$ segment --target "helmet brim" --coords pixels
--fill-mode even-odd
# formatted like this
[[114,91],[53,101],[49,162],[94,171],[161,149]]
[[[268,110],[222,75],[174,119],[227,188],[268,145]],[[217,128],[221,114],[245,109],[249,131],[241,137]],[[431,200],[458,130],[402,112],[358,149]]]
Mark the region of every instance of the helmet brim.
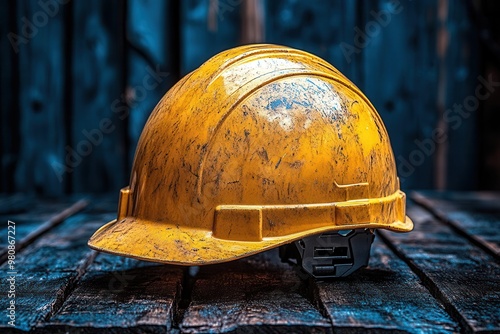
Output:
[[[88,242],[89,247],[95,250],[142,260],[179,265],[200,265],[225,262],[252,255],[312,235],[339,230],[339,227],[324,227],[280,237],[266,238],[260,241],[242,241],[226,240],[213,237],[211,231],[194,229],[161,223],[141,220],[130,217],[118,221],[114,220],[108,223],[95,232]],[[382,228],[398,232],[408,232],[412,230],[413,224],[410,218],[406,216],[405,222],[398,221],[388,225],[368,224],[364,226],[360,224],[353,225],[352,228]],[[351,229],[350,225],[344,225],[341,229]]]

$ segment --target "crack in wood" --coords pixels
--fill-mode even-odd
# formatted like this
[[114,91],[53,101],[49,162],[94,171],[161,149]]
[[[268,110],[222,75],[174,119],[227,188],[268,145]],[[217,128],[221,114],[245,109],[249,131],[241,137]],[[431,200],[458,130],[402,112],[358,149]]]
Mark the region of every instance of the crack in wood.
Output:
[[70,278],[68,284],[64,286],[58,291],[53,303],[52,303],[50,312],[47,313],[46,316],[39,321],[36,326],[38,326],[50,320],[50,318],[59,312],[63,305],[66,300],[77,287],[79,282],[81,278],[86,272],[88,267],[92,264],[98,253],[96,251],[92,251],[79,266],[75,270],[77,274],[76,276]]
[[410,198],[421,206],[430,213],[442,223],[449,227],[460,236],[464,237],[472,243],[480,248],[492,256],[498,261],[500,261],[500,254],[481,238],[476,236],[469,233],[464,229],[459,226],[454,220],[450,219],[443,213],[439,209],[435,208],[431,200],[417,192],[410,193]]
[[467,323],[466,319],[463,318],[460,313],[453,304],[439,288],[433,280],[427,276],[423,270],[421,269],[394,244],[382,233],[379,232],[378,235],[383,242],[402,260],[407,264],[410,268],[421,280],[423,285],[431,294],[435,298],[443,305],[447,313],[464,328],[466,328],[468,332],[475,332]]

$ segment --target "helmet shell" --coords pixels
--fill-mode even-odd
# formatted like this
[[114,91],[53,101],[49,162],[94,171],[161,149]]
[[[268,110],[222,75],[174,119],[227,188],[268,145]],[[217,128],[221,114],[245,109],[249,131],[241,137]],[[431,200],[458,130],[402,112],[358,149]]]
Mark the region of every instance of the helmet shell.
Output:
[[286,47],[273,45],[251,45],[232,49],[216,55],[177,83],[159,102],[144,127],[137,148],[129,187],[122,189],[117,219],[98,230],[88,242],[96,250],[153,261],[188,265],[222,262],[252,254],[311,235],[331,231],[361,228],[383,228],[398,232],[409,232],[414,225],[405,215],[405,194],[400,191],[394,156],[384,124],[373,106],[360,90],[335,68],[320,58],[305,52]]

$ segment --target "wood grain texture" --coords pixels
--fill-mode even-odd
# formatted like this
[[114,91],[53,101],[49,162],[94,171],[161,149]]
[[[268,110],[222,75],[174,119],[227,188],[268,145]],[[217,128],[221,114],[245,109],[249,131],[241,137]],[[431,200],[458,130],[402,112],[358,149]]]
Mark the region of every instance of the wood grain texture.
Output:
[[115,105],[116,109],[120,108],[120,118],[128,115],[128,135],[129,149],[128,154],[130,166],[134,156],[136,145],[146,121],[154,108],[164,94],[179,78],[176,77],[177,70],[177,53],[180,53],[176,34],[169,21],[181,14],[175,12],[174,1],[144,1],[132,0],[128,2],[127,19],[127,52],[128,56],[127,63],[128,69],[126,95]]
[[[398,165],[398,170],[402,186],[406,189],[434,187],[436,177],[435,162],[438,150],[444,175],[441,183],[452,189],[471,189],[476,183],[475,174],[476,168],[474,142],[476,112],[469,113],[465,117],[455,111],[455,105],[463,105],[469,95],[474,96],[474,88],[479,83],[476,79],[478,72],[476,55],[469,51],[477,48],[465,7],[451,2],[446,10],[448,17],[445,26],[440,31],[438,21],[439,7],[435,1],[397,1],[398,6],[392,15],[387,15],[391,7],[390,1],[363,1],[364,22],[359,27],[364,36],[359,39],[367,45],[360,48],[363,60],[363,79],[359,85],[380,113],[388,130]],[[443,57],[442,62],[438,62],[438,54],[445,44],[448,51]],[[438,98],[443,109],[437,112]],[[445,73],[441,81],[437,79],[440,72]]]
[[65,142],[64,125],[64,101],[65,87],[63,66],[66,59],[64,52],[64,17],[68,14],[63,5],[59,6],[57,11],[50,12],[42,9],[37,0],[25,0],[17,3],[17,32],[26,39],[26,43],[19,45],[19,76],[20,92],[19,96],[20,106],[20,133],[21,139],[18,165],[15,174],[16,191],[42,193],[48,195],[62,195],[64,190],[64,180],[59,178],[54,167],[64,164],[64,146]]
[[[328,281],[315,281],[288,264],[281,263],[275,250],[232,262],[186,270],[175,267],[93,252],[85,245],[89,237],[100,225],[115,217],[116,202],[112,196],[95,196],[86,211],[69,218],[17,253],[16,299],[17,327],[13,329],[0,320],[0,332],[8,333],[33,331],[39,333],[163,333],[167,332],[182,333],[291,333],[372,332],[414,333],[429,332],[500,332],[500,316],[498,308],[500,267],[494,258],[459,235],[420,206],[410,203],[408,212],[415,222],[415,230],[407,235],[381,231],[373,246],[369,267],[347,278]],[[495,212],[498,203],[493,194],[454,195],[464,209],[475,208],[483,212]],[[27,221],[52,214],[65,202],[33,200],[29,211],[20,211],[13,215]],[[0,300],[0,308],[6,308],[8,299]],[[7,290],[3,279],[0,288]],[[2,198],[0,205],[10,202]],[[0,269],[7,272],[6,263]]]
[[18,194],[10,195],[4,194],[0,194],[0,214],[4,215],[5,214],[15,215],[21,212],[25,212],[29,210],[29,209],[33,209],[32,205],[34,201],[34,198],[25,194],[17,193]]
[[[29,220],[27,222],[13,220],[13,218],[9,216],[6,220],[11,220],[15,223],[14,227],[16,243],[15,242],[16,252],[18,252],[48,231],[52,229],[69,217],[84,209],[87,205],[87,201],[81,200],[68,206],[68,205],[63,206],[52,214],[47,220]],[[3,263],[7,258],[8,251],[7,246],[7,240],[3,240],[0,244],[0,263]],[[33,217],[40,219],[39,215]]]
[[110,255],[99,254],[80,281],[78,286],[64,303],[59,311],[46,323],[42,327],[43,331],[50,333],[78,331],[80,333],[97,333],[101,332],[112,333],[167,333],[171,328],[177,301],[180,296],[180,286],[183,271],[178,267],[174,267],[143,262]]
[[125,76],[124,69],[124,3],[120,1],[104,1],[93,0],[74,2],[73,7],[72,50],[72,89],[71,142],[65,153],[70,162],[65,164],[70,170],[63,175],[71,178],[74,192],[104,192],[113,189],[119,189],[127,184],[127,151],[125,145],[126,131],[126,119],[120,119],[120,113],[115,104],[126,93],[124,89]]
[[414,333],[431,332],[437,329],[442,333],[452,333],[458,331],[459,327],[444,310],[441,304],[435,300],[426,288],[422,286],[418,278],[404,262],[400,259],[377,237],[373,243],[369,266],[347,278],[328,282],[316,282],[314,290],[317,302],[330,318],[335,332],[399,332]]
[[[21,194],[10,196],[0,196],[0,221],[5,222],[10,220],[16,223],[16,239],[18,242],[26,237],[30,233],[36,230],[42,223],[47,221],[59,213],[63,211],[76,202],[73,198],[68,198],[63,200],[45,199],[38,198]],[[7,240],[3,237],[0,241],[0,249],[3,249],[7,244]],[[82,199],[77,196],[76,198]]]
[[189,306],[185,311],[180,327],[183,333],[288,333],[326,333],[331,332],[330,323],[311,303],[305,296],[306,292],[306,287],[294,270],[289,265],[280,263],[276,249],[252,257],[223,264],[201,267],[196,275]]
[[240,35],[239,17],[241,8],[242,0],[220,0],[214,1],[194,0],[192,1],[181,1],[181,10],[181,75],[185,75],[198,67],[204,62],[214,55],[226,49],[238,46]]
[[410,195],[413,200],[427,209],[434,215],[442,221],[450,225],[455,231],[469,239],[472,242],[491,254],[498,260],[500,260],[500,235],[498,232],[500,228],[500,194],[496,193],[480,193],[434,192],[415,192]]
[[[446,190],[472,190],[477,188],[479,175],[477,171],[480,151],[478,143],[479,132],[477,125],[480,108],[479,104],[484,101],[477,92],[476,87],[484,82],[479,79],[480,69],[479,53],[472,50],[479,50],[478,33],[476,26],[472,23],[468,7],[462,3],[448,1],[449,5],[448,26],[449,51],[446,60],[448,78],[445,92],[446,96],[446,112],[449,116],[444,119],[448,124],[449,128],[448,135],[448,145],[446,177]],[[460,106],[462,111],[458,112],[456,106]],[[483,88],[482,93],[487,88]],[[419,189],[424,188],[419,185]]]
[[[91,216],[81,214],[67,220],[63,223],[50,231],[20,252],[16,254],[15,268],[17,272],[16,279],[16,330],[28,331],[33,328],[41,321],[47,320],[60,306],[74,287],[76,283],[96,254],[87,247],[87,241],[90,236],[103,222],[110,218],[110,215]],[[5,321],[0,322],[0,331],[4,332],[12,328]],[[9,299],[3,298],[0,302],[2,309],[6,309]],[[9,271],[5,262],[0,268],[4,272]],[[2,281],[2,289],[6,292],[6,282]]]
[[[16,300],[17,310],[16,329],[14,330],[2,322],[0,330],[25,331],[36,328],[36,332],[47,333],[71,332],[88,333],[98,333],[104,331],[112,333],[163,333],[170,330],[180,289],[183,271],[178,267],[159,265],[111,255],[100,254],[94,259],[97,253],[90,250],[87,245],[88,238],[99,227],[114,217],[115,213],[108,213],[116,208],[116,201],[106,196],[94,197],[92,204],[87,212],[68,219],[57,227],[52,229],[25,249],[18,252],[16,263],[18,270],[16,278]],[[31,228],[36,229],[36,223]],[[6,270],[5,264],[1,269]]]
[[3,1],[4,6],[0,12],[0,35],[2,39],[0,43],[0,62],[2,65],[2,73],[0,76],[0,92],[4,92],[0,101],[0,124],[2,124],[0,138],[0,192],[15,192],[15,187],[12,176],[15,170],[15,165],[18,158],[19,146],[19,113],[14,111],[19,110],[17,95],[18,97],[18,58],[15,52],[14,46],[8,41],[10,34],[17,30],[16,21],[16,1]]
[[[0,88],[3,93],[0,102],[1,136],[0,191],[25,191],[56,195],[71,191],[105,191],[125,186],[138,137],[153,106],[172,83],[218,52],[242,43],[240,25],[243,0],[139,1],[90,1],[61,3],[57,0],[24,0],[2,2],[0,31],[4,37],[9,30],[23,36],[23,30],[29,31],[23,18],[33,23],[36,15],[36,33],[19,46],[20,53],[16,55],[6,37],[2,40],[0,56],[3,64]],[[474,25],[469,21],[466,4],[448,1],[447,20],[442,34],[438,34],[438,2],[433,0],[417,1],[396,1],[404,10],[387,18],[380,14],[392,7],[389,0],[326,1],[261,0],[266,28],[264,42],[290,45],[319,55],[337,67],[365,92],[382,116],[390,134],[404,188],[430,188],[434,182],[434,162],[438,144],[434,130],[444,122],[448,130],[441,155],[446,163],[446,182],[450,189],[473,189],[477,184],[476,165],[487,152],[494,164],[495,141],[494,122],[481,121],[478,129],[484,129],[485,151],[478,150],[475,138],[482,135],[476,128],[475,87],[481,83],[478,77],[479,49]],[[157,64],[161,73],[171,73],[158,87],[144,93],[142,81]],[[436,108],[438,97],[438,73],[441,67],[446,71],[440,107],[446,116],[441,122]],[[40,2],[59,4],[53,16],[41,7]],[[483,179],[483,186],[497,177],[492,167]],[[438,62],[439,47],[446,41],[448,46],[444,59]],[[113,128],[107,133],[101,132],[101,120],[108,120],[106,128]],[[463,105],[465,110],[458,114],[454,105]],[[478,101],[490,106],[492,99]],[[129,41],[125,46],[125,34]]]
[[468,242],[468,240],[454,233],[452,229],[436,220],[432,215],[423,209],[414,205],[410,205],[408,213],[415,223],[415,228],[413,232],[406,234],[399,234],[383,232],[381,234],[393,250],[401,256],[419,276],[425,286],[430,290],[434,297],[441,301],[447,311],[461,326],[461,330],[467,332],[500,332],[500,309],[498,303],[500,296],[500,266],[493,257]]
[[417,142],[432,141],[433,133],[437,119],[436,106],[437,93],[436,40],[435,36],[437,8],[436,1],[399,1],[393,2],[382,0],[373,1],[361,0],[363,21],[358,27],[359,31],[353,44],[360,52],[362,60],[361,66],[363,75],[360,86],[380,114],[388,131],[396,159],[401,185],[404,189],[421,188],[433,187],[433,156],[435,148],[428,153],[422,151]]
[[360,75],[360,58],[358,52],[346,58],[342,47],[342,43],[352,44],[355,33],[354,28],[358,23],[357,13],[359,1],[337,2],[324,0],[316,1],[272,0],[266,2],[266,42],[280,44],[304,50],[325,59],[337,68],[353,82],[359,85]]
[[[25,333],[33,330],[37,323],[45,321],[47,317],[51,314],[52,310],[64,300],[68,292],[74,285],[77,278],[76,272],[72,273],[64,272],[34,272],[28,271],[21,274],[16,281],[16,326],[13,328],[7,324],[8,318],[4,316],[0,324],[0,331],[5,334],[10,333]],[[8,298],[2,298],[0,305],[2,309],[6,309],[8,305]],[[6,286],[2,283],[2,289]]]

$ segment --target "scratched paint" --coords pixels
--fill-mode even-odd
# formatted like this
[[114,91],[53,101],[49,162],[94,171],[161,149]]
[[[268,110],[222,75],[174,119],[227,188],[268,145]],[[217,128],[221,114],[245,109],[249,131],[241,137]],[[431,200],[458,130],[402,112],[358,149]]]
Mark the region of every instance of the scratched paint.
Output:
[[394,158],[386,130],[377,112],[364,95],[341,73],[323,60],[305,52],[285,47],[269,45],[249,45],[225,51],[207,61],[171,89],[155,108],[142,133],[136,153],[130,187],[122,191],[119,220],[102,227],[89,241],[90,246],[102,251],[154,261],[181,264],[202,264],[227,261],[245,256],[311,235],[328,231],[362,228],[384,228],[400,232],[411,231],[412,223],[405,215],[405,195],[399,189]]

